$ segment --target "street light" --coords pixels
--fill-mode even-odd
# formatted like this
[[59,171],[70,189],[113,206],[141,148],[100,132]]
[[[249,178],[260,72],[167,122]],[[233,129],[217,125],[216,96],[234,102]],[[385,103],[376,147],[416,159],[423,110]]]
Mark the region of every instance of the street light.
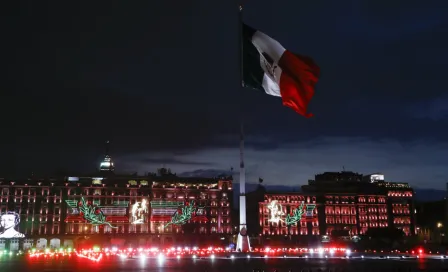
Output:
[[442,228],[443,226],[444,225],[440,222],[437,223],[437,228]]

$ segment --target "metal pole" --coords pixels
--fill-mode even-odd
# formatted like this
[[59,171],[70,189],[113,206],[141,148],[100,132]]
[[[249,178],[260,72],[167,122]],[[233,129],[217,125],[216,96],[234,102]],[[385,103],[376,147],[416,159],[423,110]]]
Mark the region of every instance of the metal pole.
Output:
[[244,46],[243,37],[243,22],[242,18],[243,14],[243,8],[242,4],[238,4],[238,31],[239,55],[238,53],[239,59],[240,79],[240,83],[243,88],[245,87],[244,80],[244,69],[243,63],[244,65],[243,58],[243,52]]

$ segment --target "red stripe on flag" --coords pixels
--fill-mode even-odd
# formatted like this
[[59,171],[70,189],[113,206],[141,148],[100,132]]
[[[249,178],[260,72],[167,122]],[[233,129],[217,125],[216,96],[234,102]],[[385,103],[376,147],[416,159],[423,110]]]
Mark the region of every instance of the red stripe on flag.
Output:
[[282,70],[280,81],[280,91],[284,105],[290,107],[298,113],[306,117],[310,117],[314,115],[307,112],[307,108],[310,101],[314,94],[314,89],[320,74],[320,69],[311,58],[294,54],[286,50],[283,54],[279,61],[279,65]]

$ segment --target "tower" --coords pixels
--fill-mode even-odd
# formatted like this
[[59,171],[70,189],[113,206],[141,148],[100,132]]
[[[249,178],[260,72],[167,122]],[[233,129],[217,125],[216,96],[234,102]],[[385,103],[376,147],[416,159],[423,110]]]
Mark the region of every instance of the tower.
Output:
[[109,149],[110,141],[106,141],[106,148],[105,157],[103,160],[100,164],[100,171],[103,172],[113,172],[114,170],[114,164],[109,154]]
[[250,246],[249,237],[247,236],[246,213],[246,206],[245,183],[245,176],[244,153],[244,135],[243,124],[241,124],[240,139],[240,181],[239,179],[240,191],[239,201],[240,221],[239,232],[237,240],[237,248],[236,246],[237,251],[245,252],[250,251]]

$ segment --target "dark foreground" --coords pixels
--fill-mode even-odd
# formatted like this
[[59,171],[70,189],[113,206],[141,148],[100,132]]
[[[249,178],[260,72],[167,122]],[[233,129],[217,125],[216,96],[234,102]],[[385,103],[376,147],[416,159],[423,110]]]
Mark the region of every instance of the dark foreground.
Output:
[[369,271],[374,272],[403,271],[448,271],[448,260],[434,259],[344,259],[340,258],[336,259],[310,259],[288,258],[253,258],[249,259],[241,258],[230,259],[226,258],[206,259],[170,259],[158,260],[157,258],[147,259],[131,259],[123,258],[103,259],[98,262],[93,261],[76,257],[71,258],[51,259],[32,259],[24,257],[22,258],[0,258],[0,271],[5,272],[40,271],[46,272],[55,271],[63,272],[76,271],[85,271],[89,272],[100,271],[114,272],[117,271],[153,271],[178,272],[182,271],[195,272],[235,272],[240,271],[257,272],[287,272],[336,271],[345,272],[351,271],[355,272]]

